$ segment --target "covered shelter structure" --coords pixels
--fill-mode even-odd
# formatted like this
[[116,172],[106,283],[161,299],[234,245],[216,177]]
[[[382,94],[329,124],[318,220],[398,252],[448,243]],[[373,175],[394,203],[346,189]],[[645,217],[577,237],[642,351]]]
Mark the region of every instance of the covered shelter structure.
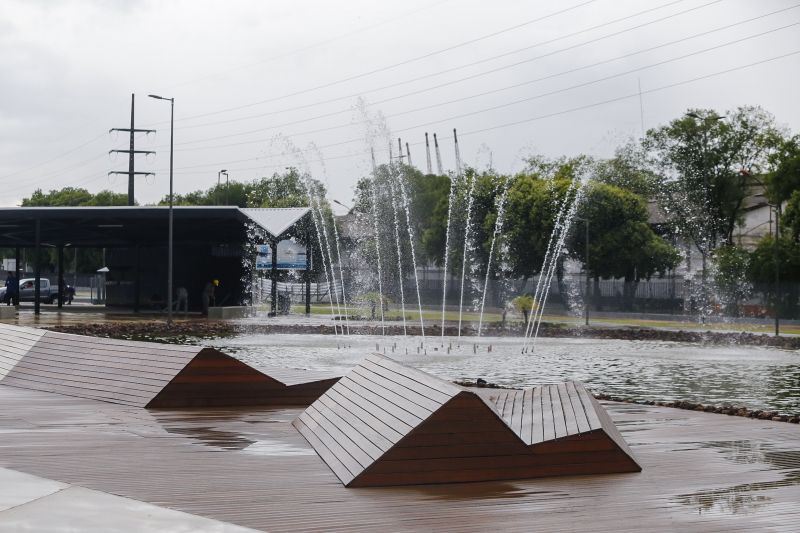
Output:
[[[116,206],[112,207],[24,207],[0,208],[0,248],[15,250],[17,278],[21,275],[21,251],[26,250],[33,277],[40,280],[45,262],[45,250],[55,250],[55,273],[57,280],[51,280],[53,286],[64,287],[64,250],[74,248],[104,249],[104,263],[96,268],[108,268],[104,282],[107,306],[128,307],[136,311],[147,306],[163,306],[167,290],[168,208],[160,206]],[[231,206],[175,206],[174,211],[173,243],[174,263],[174,286],[187,288],[190,308],[199,308],[202,289],[212,279],[220,280],[220,293],[217,297],[217,305],[239,305],[248,295],[249,245],[254,244],[253,239],[275,244],[291,234],[306,231],[304,223],[310,212],[308,207],[248,209]],[[40,297],[34,297],[35,313],[40,313]],[[59,307],[64,303],[58,298]]]

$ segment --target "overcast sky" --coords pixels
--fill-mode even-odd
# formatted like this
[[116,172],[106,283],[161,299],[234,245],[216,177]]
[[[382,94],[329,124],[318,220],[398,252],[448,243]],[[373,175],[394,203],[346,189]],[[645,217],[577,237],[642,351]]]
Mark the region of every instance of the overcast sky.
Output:
[[457,128],[464,163],[511,173],[520,168],[520,158],[533,154],[610,156],[619,143],[681,115],[688,107],[713,108],[721,112],[742,105],[761,105],[794,133],[800,132],[800,52],[800,3],[780,0],[571,0],[567,2],[520,0],[409,0],[405,2],[348,1],[118,1],[0,0],[0,205],[16,205],[36,188],[48,189],[71,186],[127,192],[127,176],[107,176],[110,170],[127,171],[127,155],[108,156],[108,150],[128,148],[126,134],[107,134],[110,127],[129,128],[131,92],[136,94],[136,127],[158,129],[157,134],[137,139],[137,149],[158,151],[155,156],[137,156],[136,170],[155,172],[155,177],[138,177],[136,196],[140,203],[154,203],[168,192],[169,103],[146,98],[149,92],[175,98],[175,193],[208,188],[225,168],[234,180],[251,180],[296,165],[328,184],[329,198],[349,203],[355,182],[369,171],[371,147],[380,163],[388,159],[388,140],[409,142],[413,165],[426,170],[424,132],[438,133],[445,170],[454,168],[453,128]]

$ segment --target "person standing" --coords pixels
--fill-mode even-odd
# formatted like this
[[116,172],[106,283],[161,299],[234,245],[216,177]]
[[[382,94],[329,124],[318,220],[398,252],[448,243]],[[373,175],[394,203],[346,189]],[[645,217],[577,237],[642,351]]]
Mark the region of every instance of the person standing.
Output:
[[188,291],[185,287],[181,286],[177,288],[177,297],[176,308],[178,312],[183,311],[184,316],[186,316],[188,312]]
[[8,271],[8,275],[5,283],[6,291],[5,296],[5,300],[7,305],[19,305],[19,282],[15,275],[12,271]]
[[202,295],[202,313],[204,316],[208,316],[208,311],[210,306],[214,306],[215,302],[215,289],[219,284],[219,280],[215,279],[214,280],[207,282],[203,290]]

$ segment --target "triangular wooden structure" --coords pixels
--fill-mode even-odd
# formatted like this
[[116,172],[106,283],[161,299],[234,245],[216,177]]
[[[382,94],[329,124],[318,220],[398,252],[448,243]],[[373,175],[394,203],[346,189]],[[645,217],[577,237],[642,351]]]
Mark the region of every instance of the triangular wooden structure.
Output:
[[571,382],[522,390],[465,389],[379,355],[371,355],[342,378],[298,417],[293,423],[345,486],[356,487],[518,479],[562,475],[637,472],[641,470],[627,445],[603,408],[579,383]]
[[282,369],[256,369],[216,349],[193,346],[183,346],[92,337],[0,324],[0,384],[140,407],[195,407],[251,405],[310,405],[339,378],[330,374]]

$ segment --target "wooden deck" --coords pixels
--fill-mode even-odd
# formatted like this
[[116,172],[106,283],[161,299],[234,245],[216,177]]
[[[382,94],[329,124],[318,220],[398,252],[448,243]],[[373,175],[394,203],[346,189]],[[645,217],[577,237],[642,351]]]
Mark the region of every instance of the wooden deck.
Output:
[[522,390],[467,389],[374,353],[351,370],[292,422],[346,487],[409,485],[519,479],[563,475],[637,472],[641,470],[624,440],[604,410],[579,383],[571,382]]
[[545,478],[535,480],[379,488],[345,488],[291,425],[301,408],[241,408],[192,410],[150,410],[0,385],[0,466],[257,529],[273,531],[545,531],[799,531],[800,522],[800,429],[797,425],[657,407],[603,403],[644,469],[641,473]]
[[68,334],[31,328],[0,324],[0,384],[140,407],[185,407],[251,405],[309,405],[339,379],[329,374],[282,369],[256,369],[218,350],[196,346],[183,346],[119,340]]

